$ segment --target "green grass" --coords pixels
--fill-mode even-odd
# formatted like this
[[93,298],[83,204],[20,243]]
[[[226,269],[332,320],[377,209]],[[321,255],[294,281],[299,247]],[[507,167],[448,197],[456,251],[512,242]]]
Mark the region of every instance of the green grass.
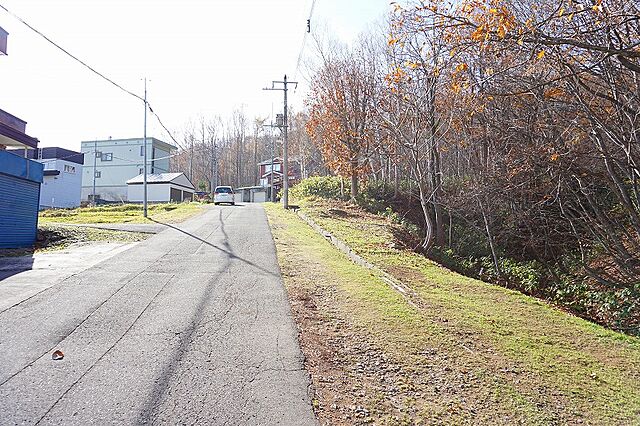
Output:
[[[39,216],[39,223],[43,224],[52,223],[148,223],[148,220],[144,218],[142,205],[137,204],[120,204],[116,205],[111,205],[95,207],[84,207],[72,209],[51,209],[42,211]],[[157,221],[169,223],[174,223],[183,221],[201,212],[201,204],[197,203],[164,203],[160,204],[148,204],[148,216]]]
[[[435,347],[446,352],[449,358],[480,374],[483,384],[474,397],[494,406],[496,413],[517,413],[516,418],[527,424],[570,423],[580,418],[591,424],[640,424],[640,339],[614,332],[566,313],[543,302],[516,292],[456,274],[413,252],[396,248],[391,230],[394,225],[379,217],[367,214],[352,206],[316,201],[301,201],[302,210],[325,229],[344,241],[364,258],[402,281],[416,292],[423,303],[416,309],[369,271],[354,265],[292,213],[283,211],[277,206],[266,206],[270,219],[287,231],[275,230],[301,251],[309,252],[308,264],[315,256],[337,279],[336,284],[349,300],[343,307],[383,347],[408,364],[424,362],[418,354],[423,347]],[[463,412],[458,420],[453,414],[426,405],[423,411],[427,417],[444,416],[451,422],[470,420]],[[496,419],[485,413],[487,422]]]

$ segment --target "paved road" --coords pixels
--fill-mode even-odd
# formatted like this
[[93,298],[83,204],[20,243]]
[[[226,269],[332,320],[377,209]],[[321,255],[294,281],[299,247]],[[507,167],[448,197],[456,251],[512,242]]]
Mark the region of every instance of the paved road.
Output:
[[[198,217],[161,233],[0,313],[0,424],[122,424],[315,425],[308,391],[309,385],[275,256],[274,247],[264,212],[258,204],[232,207],[213,207]],[[53,361],[50,354],[57,348],[65,353],[64,360]]]
[[79,243],[65,249],[19,257],[0,257],[0,313],[5,310],[68,278],[93,266],[100,262],[132,247],[136,243],[94,242]]

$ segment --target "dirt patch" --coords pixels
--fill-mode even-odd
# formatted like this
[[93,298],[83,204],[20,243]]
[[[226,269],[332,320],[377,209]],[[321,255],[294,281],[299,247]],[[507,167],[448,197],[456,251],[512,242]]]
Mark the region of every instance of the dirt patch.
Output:
[[61,250],[73,244],[94,241],[119,242],[135,242],[142,241],[150,236],[149,235],[135,232],[127,232],[67,226],[46,224],[38,227],[37,239],[33,247],[13,249],[0,249],[0,257],[9,257],[30,255],[36,253],[51,251],[56,250]]
[[306,367],[312,378],[315,393],[314,408],[322,425],[358,425],[375,424],[383,418],[391,419],[395,416],[398,420],[405,415],[399,406],[395,409],[385,394],[392,390],[398,399],[404,399],[394,391],[400,388],[401,368],[388,361],[383,352],[371,345],[361,333],[329,307],[336,297],[329,289],[325,288],[312,294],[296,289],[290,291],[292,311],[300,332],[300,344],[306,359]]

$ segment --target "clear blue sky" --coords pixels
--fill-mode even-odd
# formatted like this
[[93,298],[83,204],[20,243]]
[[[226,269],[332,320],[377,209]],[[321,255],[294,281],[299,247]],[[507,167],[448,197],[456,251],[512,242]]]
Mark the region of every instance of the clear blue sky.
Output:
[[[132,91],[142,95],[142,76],[149,77],[149,100],[169,128],[178,131],[190,119],[216,114],[227,115],[235,107],[243,107],[250,117],[270,115],[272,103],[276,110],[281,109],[282,93],[261,91],[272,81],[294,73],[312,0],[0,0],[2,4],[79,57]],[[0,9],[0,26],[9,32],[8,56],[0,57],[0,108],[28,121],[27,132],[41,140],[41,146],[59,146],[78,150],[82,140],[112,137],[138,137],[142,135],[143,110],[142,103],[112,87],[68,58]],[[311,29],[328,28],[333,36],[349,42],[389,10],[389,0],[317,0]],[[148,133],[164,140],[170,139],[151,118]],[[293,107],[302,106],[302,89],[291,96]]]

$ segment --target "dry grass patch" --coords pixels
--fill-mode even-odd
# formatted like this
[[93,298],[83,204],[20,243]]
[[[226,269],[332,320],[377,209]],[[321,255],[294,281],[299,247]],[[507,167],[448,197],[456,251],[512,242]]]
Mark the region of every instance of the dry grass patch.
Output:
[[[51,209],[40,212],[39,219],[39,223],[43,224],[52,223],[71,223],[78,224],[101,223],[150,223],[148,219],[144,218],[142,205],[138,204],[116,204],[96,207],[84,207],[72,209]],[[197,203],[161,203],[161,204],[148,204],[148,216],[154,220],[166,223],[179,223],[202,212],[201,204]]]

